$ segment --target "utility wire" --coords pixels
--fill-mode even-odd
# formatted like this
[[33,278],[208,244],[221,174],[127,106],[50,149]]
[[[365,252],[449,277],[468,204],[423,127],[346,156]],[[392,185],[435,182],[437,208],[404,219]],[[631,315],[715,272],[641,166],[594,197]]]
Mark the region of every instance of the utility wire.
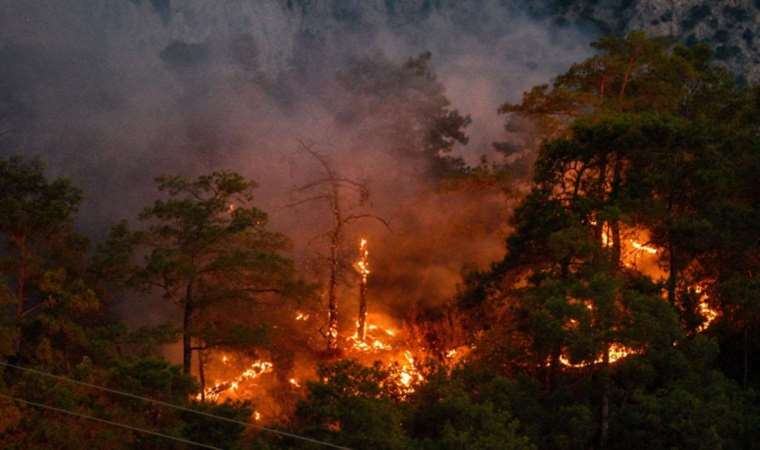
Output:
[[215,450],[223,450],[221,448],[193,441],[162,433],[129,425],[75,412],[66,409],[55,407],[49,405],[28,400],[0,393],[0,397],[16,402],[76,417],[106,424],[151,435],[156,436],[199,447]]
[[0,361],[0,366],[6,367],[35,374],[38,375],[87,387],[102,390],[111,393],[156,404],[175,409],[244,426],[250,426],[254,428],[287,437],[343,450],[352,450],[350,448],[296,434],[233,419],[227,417],[221,416],[159,400],[130,393],[90,383],[85,382],[62,376],[42,371],[13,364],[6,361]]

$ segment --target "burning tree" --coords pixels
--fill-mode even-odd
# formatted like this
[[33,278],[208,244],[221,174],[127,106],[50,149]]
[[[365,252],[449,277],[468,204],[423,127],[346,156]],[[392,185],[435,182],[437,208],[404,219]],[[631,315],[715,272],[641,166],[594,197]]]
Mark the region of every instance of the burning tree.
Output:
[[[300,142],[300,149],[311,157],[319,164],[323,177],[296,188],[293,193],[301,197],[287,206],[294,207],[309,202],[325,202],[329,206],[332,217],[332,225],[330,229],[325,235],[328,241],[328,254],[327,259],[329,267],[328,290],[328,318],[327,329],[323,333],[326,339],[327,353],[336,353],[339,348],[339,323],[337,289],[340,276],[344,263],[342,259],[341,247],[345,236],[347,226],[353,222],[365,219],[371,219],[379,222],[388,227],[388,223],[382,218],[369,212],[353,212],[363,207],[369,199],[369,191],[366,184],[343,176],[337,172],[327,157],[315,150],[313,144]],[[348,194],[354,194],[359,198],[352,203],[344,203]]]
[[359,340],[364,341],[366,335],[367,323],[367,301],[366,296],[367,292],[367,280],[370,273],[369,266],[369,259],[368,242],[365,238],[361,238],[359,248],[359,255],[360,259],[355,263],[355,268],[360,277],[359,292],[359,304],[356,335]]

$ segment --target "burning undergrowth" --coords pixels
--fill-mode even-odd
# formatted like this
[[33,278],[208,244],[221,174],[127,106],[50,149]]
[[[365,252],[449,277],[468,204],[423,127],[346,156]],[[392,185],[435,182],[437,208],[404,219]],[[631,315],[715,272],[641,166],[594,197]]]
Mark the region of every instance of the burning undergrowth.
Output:
[[[456,316],[455,308],[446,306],[454,297],[463,272],[477,264],[484,265],[497,256],[498,241],[503,234],[499,220],[507,213],[504,194],[494,193],[488,208],[467,206],[470,194],[459,191],[446,191],[417,198],[397,207],[392,232],[369,226],[367,237],[347,238],[342,249],[346,259],[337,292],[340,309],[337,352],[324,352],[327,317],[327,289],[323,286],[317,289],[315,301],[261,308],[255,317],[268,323],[268,341],[258,349],[209,351],[204,358],[204,392],[197,397],[208,401],[251,400],[256,408],[256,419],[260,421],[286,420],[305,391],[308,382],[317,379],[316,369],[320,363],[337,359],[353,359],[366,366],[378,363],[389,372],[395,391],[409,395],[424,379],[428,364],[451,367],[460,362],[470,350],[461,321]],[[462,242],[458,237],[490,235],[491,251],[484,252],[482,239]],[[447,211],[442,205],[455,203],[462,207]],[[425,285],[438,285],[437,290],[426,290]],[[329,275],[323,271],[317,273],[324,281]],[[435,227],[440,222],[448,222],[448,227]],[[446,243],[458,242],[456,249]]]

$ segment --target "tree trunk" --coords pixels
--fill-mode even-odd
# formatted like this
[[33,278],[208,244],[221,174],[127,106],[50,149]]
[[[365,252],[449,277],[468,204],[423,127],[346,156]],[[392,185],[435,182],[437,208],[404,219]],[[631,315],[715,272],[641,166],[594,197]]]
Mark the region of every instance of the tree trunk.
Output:
[[603,359],[603,367],[601,373],[602,393],[600,409],[600,422],[599,445],[599,450],[603,450],[606,446],[609,432],[609,392],[610,388],[609,371],[609,346],[607,346]]
[[338,183],[331,174],[331,182],[332,196],[331,200],[335,225],[331,234],[330,251],[330,276],[328,290],[328,316],[327,339],[327,352],[335,354],[338,350],[339,327],[337,293],[338,273],[340,269],[340,245],[342,237],[343,217],[340,205],[340,192]]
[[[598,163],[598,172],[597,191],[598,198],[600,202],[605,198],[606,194],[607,166],[607,157],[605,154]],[[594,233],[595,239],[602,249],[605,247],[603,238],[605,221],[604,221],[597,215],[594,219],[596,222],[594,229]]]
[[746,391],[748,385],[749,367],[749,344],[750,346],[749,337],[750,336],[749,329],[749,325],[745,325],[743,335],[743,383],[743,387]]
[[192,354],[192,348],[191,333],[193,310],[192,293],[193,283],[191,280],[187,285],[184,306],[183,335],[183,373],[188,375],[191,374]]
[[330,274],[328,290],[328,314],[327,339],[327,351],[332,354],[338,350],[338,313],[337,290],[337,281],[339,266],[339,258],[338,249],[340,241],[340,225],[339,223],[334,231],[331,242],[330,257]]
[[23,317],[25,309],[25,291],[28,272],[27,267],[28,257],[28,253],[26,237],[22,234],[14,238],[19,251],[19,263],[16,276],[16,325],[18,328],[18,332],[14,337],[14,348],[16,355],[20,352],[22,341],[22,332],[21,321]]
[[633,66],[635,61],[634,57],[631,57],[628,62],[628,65],[626,69],[621,87],[618,98],[622,110],[622,104],[624,97],[626,89],[630,81],[630,77],[633,70]]
[[366,279],[362,277],[360,282],[359,289],[359,308],[357,324],[357,336],[359,340],[364,341],[366,336],[366,326],[367,310],[366,289],[367,291]]
[[207,400],[205,394],[206,390],[205,369],[205,354],[203,349],[199,347],[198,352],[198,361],[199,377],[200,385],[201,401],[204,402]]
[[616,219],[610,222],[611,235],[612,241],[612,260],[615,267],[620,267],[621,263],[622,248],[620,226],[620,221]]
[[549,365],[549,369],[546,380],[546,388],[547,392],[552,393],[556,386],[556,381],[559,370],[560,359],[561,353],[561,348],[557,345],[552,351],[550,358]]
[[668,296],[668,300],[671,305],[675,305],[676,301],[677,272],[676,263],[676,259],[674,253],[674,246],[672,242],[672,238],[669,238],[668,246],[669,260],[668,275],[667,284]]
[[[620,224],[619,218],[615,218],[610,221],[610,225],[612,242],[612,259],[615,267],[619,267],[621,264],[621,251],[622,245],[621,241]],[[610,197],[611,202],[617,202],[619,194],[622,175],[622,167],[621,156],[617,155],[615,159]]]

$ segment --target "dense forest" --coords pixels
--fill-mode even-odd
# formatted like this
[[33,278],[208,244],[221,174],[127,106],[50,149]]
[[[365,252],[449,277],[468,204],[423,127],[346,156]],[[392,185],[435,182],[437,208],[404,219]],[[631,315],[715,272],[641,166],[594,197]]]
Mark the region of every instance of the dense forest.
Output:
[[[425,184],[423,195],[395,191],[412,197],[397,214],[374,207],[375,185],[344,170],[345,164],[315,141],[295,140],[293,157],[312,168],[287,194],[286,211],[306,215],[308,232],[291,237],[262,206],[257,181],[224,167],[201,173],[168,173],[156,178],[154,192],[136,217],[112,217],[110,229],[95,234],[78,229],[84,192],[5,139],[0,169],[0,444],[7,449],[141,448],[307,449],[752,449],[760,440],[760,279],[760,90],[715,63],[708,45],[681,45],[635,32],[597,40],[589,57],[497,111],[508,139],[494,144],[493,155],[473,163],[457,155],[456,147],[467,143],[471,118],[454,108],[433,69],[430,52],[400,62],[380,57],[358,59],[336,73],[336,82],[350,99],[334,120],[352,126],[360,122],[367,143],[383,141],[388,158],[404,161]],[[134,325],[145,296],[173,311],[171,321]],[[431,252],[442,267],[451,260],[460,274],[419,278]],[[193,49],[176,46],[163,56],[177,65],[188,64]],[[312,252],[296,252],[306,239]]]

